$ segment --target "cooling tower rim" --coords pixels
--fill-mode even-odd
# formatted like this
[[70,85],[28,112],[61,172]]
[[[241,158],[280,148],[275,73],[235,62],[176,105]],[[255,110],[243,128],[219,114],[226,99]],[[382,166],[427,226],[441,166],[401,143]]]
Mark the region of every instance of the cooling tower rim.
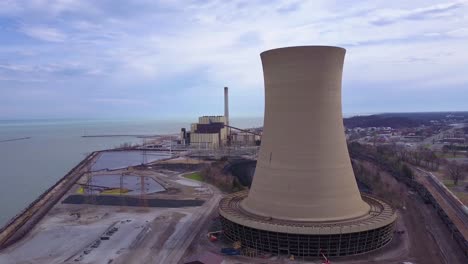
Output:
[[278,48],[271,49],[261,52],[260,55],[262,57],[267,55],[270,53],[274,53],[279,52],[285,50],[289,50],[302,49],[306,50],[307,49],[312,49],[310,50],[317,49],[323,49],[338,50],[343,52],[346,53],[346,49],[342,47],[325,45],[305,45],[301,46],[290,46]]
[[393,224],[397,217],[396,211],[387,203],[381,199],[371,195],[361,193],[363,199],[371,208],[369,214],[360,218],[341,221],[327,222],[315,222],[293,221],[268,218],[251,214],[243,210],[240,206],[240,202],[247,197],[248,191],[242,191],[227,196],[220,201],[219,212],[222,217],[237,224],[251,228],[267,231],[292,234],[319,235],[346,234],[373,230]]

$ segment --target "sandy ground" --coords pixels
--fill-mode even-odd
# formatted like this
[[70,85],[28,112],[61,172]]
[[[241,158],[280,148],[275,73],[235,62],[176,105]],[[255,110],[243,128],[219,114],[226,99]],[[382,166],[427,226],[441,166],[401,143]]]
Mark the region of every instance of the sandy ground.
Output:
[[[183,180],[185,190],[174,195],[182,199],[185,192],[190,198],[197,197],[206,201],[201,207],[167,208],[152,208],[112,206],[56,204],[52,209],[27,236],[15,244],[0,252],[0,264],[17,263],[178,263],[195,236],[201,228],[207,216],[214,211],[221,197],[220,193],[213,187],[186,179],[182,178],[180,174],[163,175],[165,183],[173,188],[182,186],[176,182]],[[101,236],[113,228],[117,230],[109,236],[109,240],[101,240]],[[99,245],[93,247],[97,240]]]

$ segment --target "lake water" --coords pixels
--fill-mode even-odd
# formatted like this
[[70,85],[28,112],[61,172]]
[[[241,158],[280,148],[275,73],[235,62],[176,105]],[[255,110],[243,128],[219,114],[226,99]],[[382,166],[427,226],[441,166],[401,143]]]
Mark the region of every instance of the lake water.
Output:
[[[183,121],[127,120],[28,120],[0,121],[0,227],[12,217],[19,212],[62,177],[88,154],[93,151],[117,147],[124,143],[141,143],[142,139],[134,137],[118,137],[84,138],[83,135],[108,134],[157,134],[178,133],[181,127],[189,128],[190,122],[196,122],[196,119]],[[231,119],[232,126],[244,127],[262,126],[262,118]],[[3,142],[7,139],[30,137],[29,139]]]

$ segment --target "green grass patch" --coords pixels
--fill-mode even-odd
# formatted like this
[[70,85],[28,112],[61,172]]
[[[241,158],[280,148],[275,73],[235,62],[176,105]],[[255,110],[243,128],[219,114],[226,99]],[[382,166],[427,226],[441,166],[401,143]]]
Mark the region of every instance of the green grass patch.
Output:
[[463,154],[461,154],[457,153],[454,157],[453,153],[440,153],[435,155],[439,156],[437,157],[444,158],[465,158],[467,157]]
[[184,175],[184,177],[190,179],[198,181],[204,181],[204,178],[202,174],[198,172],[194,172],[194,173]]
[[450,188],[455,186],[453,182],[453,180],[442,180],[443,183],[446,187]]

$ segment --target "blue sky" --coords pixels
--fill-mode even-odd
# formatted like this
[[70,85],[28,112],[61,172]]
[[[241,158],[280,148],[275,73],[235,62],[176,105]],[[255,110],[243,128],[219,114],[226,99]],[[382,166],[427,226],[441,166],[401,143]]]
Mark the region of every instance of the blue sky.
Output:
[[374,0],[338,1],[318,0],[308,1],[264,0],[227,1],[223,0],[121,0],[50,0],[0,0],[0,119],[33,118],[186,118],[206,114],[223,114],[223,86],[230,86],[231,117],[263,116],[263,78],[259,53],[265,50],[285,46],[310,45],[338,45],[346,48],[343,88],[343,111],[347,113],[468,110],[468,1],[397,0],[393,1]]

